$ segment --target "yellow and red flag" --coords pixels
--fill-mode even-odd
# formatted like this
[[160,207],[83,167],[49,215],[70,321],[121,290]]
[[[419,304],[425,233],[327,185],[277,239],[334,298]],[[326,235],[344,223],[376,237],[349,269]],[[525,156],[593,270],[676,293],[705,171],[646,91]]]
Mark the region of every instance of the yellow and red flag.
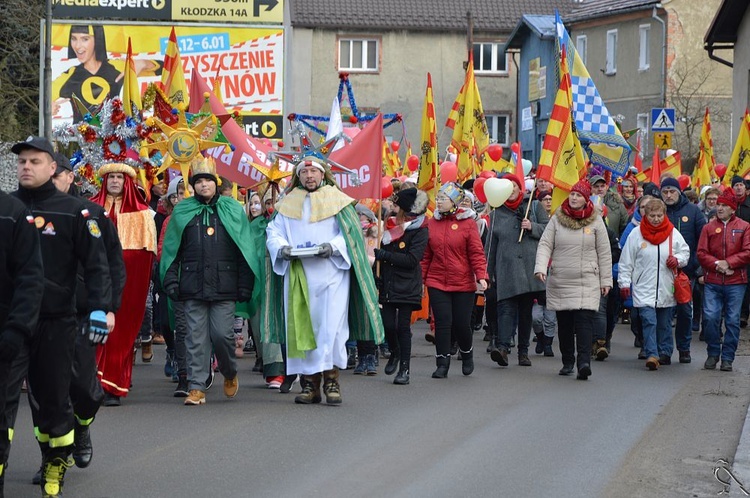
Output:
[[174,106],[180,103],[187,104],[188,94],[178,45],[174,26],[172,28],[165,52],[164,64],[162,71],[162,85],[170,103]]
[[140,90],[138,83],[136,70],[132,55],[131,39],[128,37],[128,44],[127,53],[124,71],[123,94],[123,110],[127,116],[133,116],[133,104],[139,112],[142,108],[142,104]]
[[703,186],[711,184],[711,179],[715,175],[714,171],[715,163],[710,120],[708,106],[705,111],[701,134],[698,161],[693,173],[692,184],[694,189],[698,190]]
[[470,53],[464,83],[453,105],[446,123],[446,127],[451,128],[453,132],[451,143],[457,150],[457,157],[458,181],[463,182],[479,172],[478,158],[483,154],[489,144],[489,136],[480,95],[474,74],[473,63],[473,57]]
[[560,83],[548,124],[537,171],[537,177],[549,181],[555,185],[553,193],[553,210],[557,208],[567,196],[575,184],[586,174],[586,163],[582,147],[573,127],[571,111],[572,104],[570,87],[571,83],[565,55],[564,46],[560,60]]
[[733,151],[723,181],[724,185],[729,185],[733,176],[737,175],[743,177],[750,171],[750,112],[746,109],[745,113]]
[[426,193],[429,199],[428,206],[428,212],[432,213],[435,208],[435,198],[438,186],[437,181],[438,157],[438,151],[436,127],[436,117],[433,96],[431,77],[430,72],[427,75],[427,85],[424,103],[423,114],[421,126],[421,141],[420,149],[421,155],[418,173],[418,188]]
[[672,174],[675,178],[679,177],[682,173],[681,162],[681,153],[678,151],[673,154],[668,156],[661,160],[660,165],[660,175],[664,175],[666,173]]

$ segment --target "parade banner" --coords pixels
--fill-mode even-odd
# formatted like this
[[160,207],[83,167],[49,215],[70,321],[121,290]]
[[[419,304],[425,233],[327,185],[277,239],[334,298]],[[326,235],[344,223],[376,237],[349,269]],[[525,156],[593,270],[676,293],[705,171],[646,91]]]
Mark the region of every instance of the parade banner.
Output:
[[[83,117],[71,99],[75,94],[89,110],[94,109],[108,97],[120,96],[124,82],[124,70],[129,38],[132,43],[132,58],[139,87],[143,94],[150,83],[160,82],[172,25],[114,24],[82,24],[52,23],[52,105],[53,125],[80,121]],[[236,111],[251,120],[256,116],[283,116],[283,28],[241,28],[225,26],[191,26],[177,25],[175,29],[184,73],[188,79],[194,68],[207,80],[216,83],[226,109],[230,112]]]

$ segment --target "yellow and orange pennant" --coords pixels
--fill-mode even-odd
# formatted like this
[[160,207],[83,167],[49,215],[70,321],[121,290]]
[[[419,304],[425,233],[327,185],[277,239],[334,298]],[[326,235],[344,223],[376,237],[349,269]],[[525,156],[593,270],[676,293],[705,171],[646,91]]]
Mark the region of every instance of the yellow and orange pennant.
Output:
[[438,149],[436,127],[436,118],[431,78],[430,72],[427,75],[427,85],[425,97],[421,127],[420,144],[420,149],[421,155],[418,173],[418,188],[426,193],[428,197],[428,212],[431,213],[435,210],[435,199],[438,187],[437,179],[438,161]]
[[457,157],[458,181],[462,182],[479,173],[480,169],[478,160],[489,145],[489,135],[482,104],[473,68],[473,57],[470,53],[464,83],[450,111],[446,127],[453,129],[451,143],[457,150]]
[[668,156],[661,160],[660,165],[660,176],[662,176],[666,173],[672,174],[675,178],[679,177],[682,173],[681,162],[681,153],[678,151],[673,154]]
[[571,82],[565,55],[565,47],[560,60],[560,83],[548,124],[538,167],[537,177],[547,180],[555,185],[553,196],[553,211],[565,199],[575,183],[586,174],[586,163],[583,150],[571,122]]
[[692,181],[692,185],[695,190],[699,190],[703,186],[711,184],[711,179],[715,175],[714,171],[715,163],[710,120],[709,109],[706,108],[701,132],[699,153],[697,165],[694,169]]
[[725,174],[723,178],[723,184],[729,185],[733,176],[737,175],[743,177],[750,171],[750,112],[746,109],[745,113],[731,157]]
[[122,100],[124,113],[128,116],[133,117],[133,106],[135,106],[138,113],[142,108],[141,94],[134,62],[132,56],[131,38],[128,38],[128,46],[124,71],[123,92]]
[[167,96],[169,102],[173,107],[180,103],[187,104],[188,95],[184,73],[175,31],[174,26],[171,31],[165,52],[164,63],[162,71],[162,83],[163,89]]

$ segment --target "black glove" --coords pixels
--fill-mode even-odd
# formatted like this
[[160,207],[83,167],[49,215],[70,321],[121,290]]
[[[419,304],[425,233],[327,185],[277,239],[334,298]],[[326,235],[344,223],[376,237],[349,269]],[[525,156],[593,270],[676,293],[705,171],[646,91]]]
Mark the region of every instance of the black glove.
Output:
[[377,289],[380,291],[383,287],[383,281],[382,277],[374,277],[374,280],[376,288]]
[[332,256],[333,252],[332,246],[328,243],[324,243],[319,245],[319,251],[316,256],[318,257],[325,258],[329,258]]
[[375,250],[374,248],[374,255],[376,260],[386,261],[386,255],[387,251],[385,250],[376,248]]
[[252,296],[252,291],[249,289],[243,288],[238,290],[238,297],[237,301],[242,303],[250,301]]
[[280,248],[277,256],[285,260],[290,260],[292,259],[291,250],[292,250],[291,246],[285,246],[281,248]]
[[0,362],[5,363],[10,363],[18,356],[25,341],[24,337],[19,333],[11,330],[7,330],[0,335]]
[[174,284],[172,285],[171,285],[167,288],[165,290],[167,297],[174,301],[178,301],[178,285]]

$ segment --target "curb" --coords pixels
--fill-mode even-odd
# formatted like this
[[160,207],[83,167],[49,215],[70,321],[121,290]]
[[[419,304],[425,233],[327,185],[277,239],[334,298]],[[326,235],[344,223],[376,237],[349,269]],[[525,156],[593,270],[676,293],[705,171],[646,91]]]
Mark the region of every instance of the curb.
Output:
[[[750,406],[749,406],[737,448],[732,465],[731,470],[738,481],[743,484],[748,491],[750,491]],[[729,496],[732,497],[744,497],[749,495],[742,492],[739,485],[735,482],[731,482]]]

